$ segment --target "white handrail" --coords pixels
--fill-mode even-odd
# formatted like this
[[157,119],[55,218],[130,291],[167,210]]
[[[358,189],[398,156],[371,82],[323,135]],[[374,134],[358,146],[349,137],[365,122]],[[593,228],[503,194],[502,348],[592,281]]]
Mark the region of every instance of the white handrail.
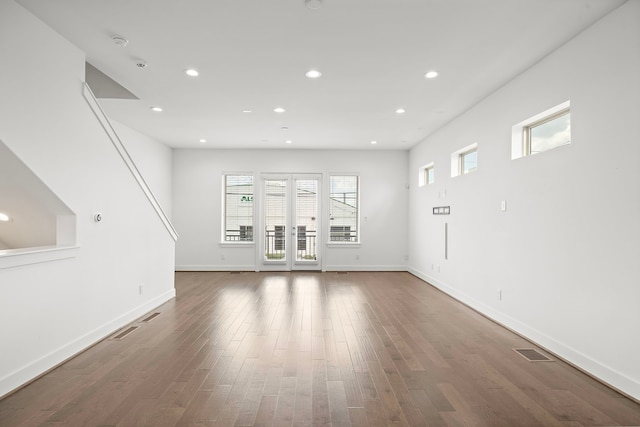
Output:
[[178,237],[177,233],[166,214],[162,208],[123,144],[97,100],[95,96],[88,85],[84,82],[83,89],[83,94],[85,99],[116,149],[132,174],[159,217],[174,240],[175,242]]

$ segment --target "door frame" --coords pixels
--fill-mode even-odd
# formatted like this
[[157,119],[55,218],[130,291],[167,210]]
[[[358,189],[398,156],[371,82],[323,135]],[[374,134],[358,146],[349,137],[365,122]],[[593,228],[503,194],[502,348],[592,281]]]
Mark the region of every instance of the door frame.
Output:
[[[254,234],[256,241],[256,271],[287,271],[304,270],[323,271],[323,258],[322,254],[323,242],[324,213],[323,192],[323,175],[319,173],[260,173],[258,185],[259,197],[257,206],[257,223],[259,232]],[[285,260],[266,260],[264,256],[266,238],[265,234],[266,180],[287,180],[287,195],[285,229]],[[316,259],[309,261],[296,260],[297,239],[296,208],[296,180],[310,179],[316,180],[318,184],[317,197],[316,228]]]

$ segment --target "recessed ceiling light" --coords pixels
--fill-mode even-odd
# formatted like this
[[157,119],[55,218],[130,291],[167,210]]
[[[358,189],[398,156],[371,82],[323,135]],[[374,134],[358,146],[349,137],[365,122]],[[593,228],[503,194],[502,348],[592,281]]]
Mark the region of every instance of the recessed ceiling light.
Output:
[[208,141],[205,139],[200,139],[199,142],[201,143],[205,143]]
[[305,0],[305,4],[307,8],[314,10],[318,9],[322,7],[322,0]]
[[0,212],[0,221],[5,222],[7,222],[11,219],[7,214]]
[[318,78],[322,76],[322,74],[320,71],[313,69],[311,70],[310,70],[305,73],[306,77],[313,79],[314,79]]
[[157,112],[161,112],[164,110],[160,107],[150,107],[152,111]]
[[197,77],[199,74],[199,72],[197,70],[193,69],[188,69],[184,72],[189,76],[193,77]]
[[285,111],[285,109],[281,107],[276,107],[273,111],[277,113],[284,113]]
[[290,140],[286,140],[285,143],[288,144],[292,144],[292,141]]
[[430,79],[434,78],[438,76],[438,72],[434,71],[430,71],[425,74],[426,79],[427,78]]
[[125,38],[121,36],[117,35],[113,35],[112,38],[112,42],[113,40],[114,44],[120,47],[125,47],[127,46],[129,41]]
[[244,113],[251,113],[252,111],[253,110],[245,109],[241,111]]
[[403,114],[407,111],[406,110],[402,108],[398,108],[395,112],[398,114]]
[[372,141],[371,142],[372,145],[376,145],[377,143],[378,142],[374,140]]

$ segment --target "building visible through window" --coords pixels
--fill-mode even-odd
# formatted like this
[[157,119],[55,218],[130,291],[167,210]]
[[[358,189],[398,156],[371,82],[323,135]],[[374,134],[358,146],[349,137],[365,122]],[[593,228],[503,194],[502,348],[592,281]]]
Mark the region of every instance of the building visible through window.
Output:
[[352,175],[342,175],[338,176],[330,176],[330,219],[329,242],[359,242],[358,226],[359,222],[359,181],[358,176]]
[[248,242],[253,241],[253,196],[253,176],[249,175],[224,175],[224,185],[225,189],[224,196],[224,212],[223,225],[224,241]]

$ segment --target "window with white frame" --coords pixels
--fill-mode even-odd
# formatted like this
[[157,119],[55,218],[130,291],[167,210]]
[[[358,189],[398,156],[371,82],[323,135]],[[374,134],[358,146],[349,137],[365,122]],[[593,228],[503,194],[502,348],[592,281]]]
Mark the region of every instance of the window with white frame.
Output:
[[329,233],[329,242],[348,242],[355,243],[359,241],[359,177],[356,175],[333,175],[329,177],[330,210]]
[[432,162],[420,168],[418,179],[418,185],[421,187],[427,185],[434,184],[435,174],[434,163]]
[[224,205],[223,226],[223,240],[226,242],[253,242],[253,221],[254,209],[253,205],[254,193],[253,176],[242,174],[226,174],[224,177],[224,192],[223,201]]
[[478,167],[478,143],[474,143],[452,153],[451,158],[451,176],[453,177],[467,174],[476,171]]
[[476,170],[477,168],[477,148],[468,151],[459,154],[459,168],[460,174],[466,174]]
[[514,159],[539,153],[570,144],[571,142],[571,126],[570,101],[566,101],[513,126],[512,131],[512,159]]

